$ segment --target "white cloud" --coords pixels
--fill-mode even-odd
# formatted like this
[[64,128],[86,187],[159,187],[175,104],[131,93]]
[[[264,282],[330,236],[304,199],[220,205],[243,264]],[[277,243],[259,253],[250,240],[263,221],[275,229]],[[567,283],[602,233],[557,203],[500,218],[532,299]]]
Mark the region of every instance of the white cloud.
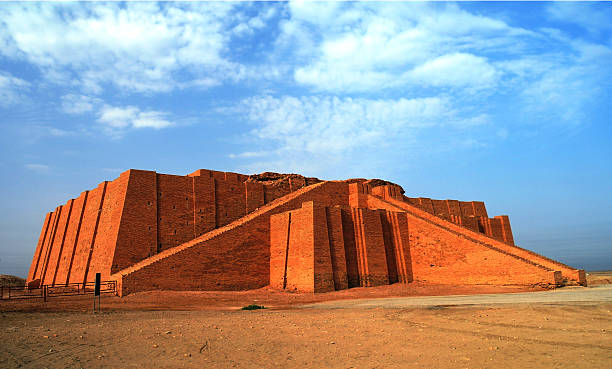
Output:
[[369,163],[375,162],[391,150],[399,151],[411,146],[419,132],[432,127],[445,126],[451,129],[461,129],[484,123],[484,116],[473,117],[455,108],[449,99],[442,97],[407,99],[384,99],[342,98],[329,96],[283,97],[259,96],[242,101],[249,120],[255,127],[247,136],[257,140],[266,150],[242,152],[229,157],[245,159],[259,158],[258,162],[248,169],[256,171],[267,167],[282,170],[296,170],[308,162],[312,168],[329,167],[336,163],[369,155]]
[[127,129],[152,128],[157,130],[171,126],[174,124],[166,118],[168,114],[157,111],[142,111],[138,108],[133,106],[121,107],[115,107],[108,105],[104,105],[99,112],[97,122],[104,127],[105,132],[115,137],[120,137]]
[[160,129],[168,127],[172,125],[172,123],[166,119],[165,120],[166,115],[165,113],[156,111],[149,111],[145,112],[140,112],[137,118],[133,120],[132,124],[134,128],[147,128]]
[[567,49],[563,52],[556,50],[557,45],[551,42],[552,52],[535,56],[528,55],[519,57],[515,60],[504,61],[495,63],[499,70],[508,76],[503,89],[514,91],[517,97],[516,101],[525,115],[522,119],[532,122],[551,122],[574,125],[578,125],[584,122],[589,113],[589,106],[595,103],[601,98],[604,81],[609,81],[612,76],[608,61],[612,59],[612,47],[563,38],[559,39]]
[[35,163],[31,163],[29,164],[25,164],[25,168],[32,171],[43,174],[49,172],[50,170],[50,166],[43,164]]
[[434,86],[470,87],[481,88],[495,87],[498,71],[484,58],[464,53],[454,53],[441,56],[425,63],[415,68],[410,72],[415,81]]
[[101,104],[102,100],[98,98],[93,97],[84,95],[68,94],[63,96],[62,97],[62,110],[69,114],[80,114],[88,112],[93,111],[97,105]]
[[295,44],[299,52],[294,77],[297,82],[323,91],[346,92],[374,92],[391,88],[406,88],[417,89],[423,86],[480,89],[496,87],[497,73],[495,66],[487,61],[487,54],[501,49],[517,47],[516,37],[532,35],[528,31],[510,26],[499,20],[469,13],[454,5],[402,3],[336,3],[312,4],[290,3],[291,18],[281,26],[283,32],[279,38],[281,47]]
[[[230,36],[225,30],[226,22],[231,22],[233,5],[228,3],[159,4],[124,3],[91,4],[32,3],[3,6],[0,10],[2,21],[0,28],[0,45],[6,46],[0,50],[0,55],[19,60],[24,59],[40,68],[48,79],[61,84],[75,84],[92,93],[100,93],[108,83],[127,91],[146,92],[160,92],[172,90],[178,84],[192,79],[211,80],[222,80],[234,74],[239,65],[231,62],[224,56]],[[208,81],[208,86],[215,84]]]
[[27,81],[13,76],[6,72],[0,71],[0,106],[8,106],[19,102],[22,98],[22,94],[30,85]]
[[231,153],[227,156],[232,159],[245,158],[251,158],[264,157],[268,155],[273,154],[272,152],[262,151],[246,151],[248,152],[244,152],[237,154]]

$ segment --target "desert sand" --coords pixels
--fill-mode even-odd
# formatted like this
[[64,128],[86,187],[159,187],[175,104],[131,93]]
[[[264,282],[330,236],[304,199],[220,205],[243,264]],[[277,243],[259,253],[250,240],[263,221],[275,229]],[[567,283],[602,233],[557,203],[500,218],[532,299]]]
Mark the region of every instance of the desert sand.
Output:
[[[603,284],[592,287],[569,287],[556,290],[525,293],[525,288],[480,286],[433,286],[411,284],[342,291],[330,294],[284,294],[267,290],[240,292],[152,292],[136,294],[123,299],[104,297],[102,301],[103,313],[91,313],[91,295],[61,300],[57,298],[45,304],[33,301],[26,303],[2,302],[0,326],[0,367],[17,368],[295,368],[312,367],[345,368],[607,368],[612,366],[612,286]],[[243,311],[238,308],[251,303],[265,305],[267,310]],[[472,298],[472,303],[452,304],[460,298]],[[573,294],[581,297],[569,301],[558,297]],[[549,303],[544,296],[558,296]],[[409,305],[418,298],[421,306]],[[447,297],[425,297],[433,295],[452,295]]]

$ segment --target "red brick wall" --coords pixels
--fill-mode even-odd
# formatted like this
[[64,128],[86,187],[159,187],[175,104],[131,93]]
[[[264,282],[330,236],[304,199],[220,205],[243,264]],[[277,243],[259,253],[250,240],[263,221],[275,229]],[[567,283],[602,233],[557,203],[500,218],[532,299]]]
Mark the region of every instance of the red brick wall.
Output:
[[508,216],[504,215],[500,215],[502,216],[495,216],[495,218],[500,220],[501,224],[502,236],[503,242],[507,243],[511,245],[514,245],[514,241],[510,224]]
[[286,289],[307,292],[315,292],[314,253],[314,224],[312,208],[303,208],[291,211],[291,220],[289,236],[289,247],[287,255]]
[[167,250],[168,254],[163,253],[159,255],[164,257],[155,262],[144,266],[124,276],[118,276],[122,295],[133,292],[159,289],[170,290],[239,290],[260,288],[269,284],[270,268],[270,251],[269,246],[270,228],[269,217],[260,217],[221,233],[216,236],[204,241],[194,241],[194,246],[182,249],[178,253],[173,250]]
[[422,209],[430,213],[435,214],[432,200],[429,198],[419,198],[420,202],[420,205]]
[[328,233],[327,214],[326,208],[315,202],[302,203],[302,208],[312,213],[313,221],[313,244],[314,278],[314,292],[325,292],[336,290],[332,260],[332,245],[330,245],[330,237]]
[[[271,287],[281,289],[286,284],[286,288],[306,292],[321,292],[348,288],[347,270],[352,272],[352,286],[370,286],[398,282],[407,282],[412,280],[412,270],[408,238],[408,229],[405,213],[374,211],[367,209],[347,209],[345,219],[346,227],[343,226],[341,207],[324,207],[312,202],[305,202],[300,209],[271,216]],[[287,249],[287,238],[289,234],[289,244]],[[344,229],[352,229],[345,233]],[[285,281],[285,267],[287,271]]]
[[46,272],[41,282],[44,284],[54,284],[57,273],[60,260],[63,251],[66,234],[66,230],[71,216],[73,204],[73,200],[71,198],[62,208],[62,209],[57,226],[57,231],[53,240],[52,247],[50,250],[46,268]]
[[237,181],[229,180],[216,180],[216,190],[215,197],[217,205],[216,209],[217,227],[222,227],[242,217],[246,214],[246,193],[244,184]]
[[474,209],[473,204],[474,203],[470,202],[459,201],[460,212],[459,216],[460,215],[464,217],[474,216]]
[[486,218],[488,218],[488,216],[484,202],[477,201],[473,201],[472,203],[474,211],[474,215]]
[[[538,264],[549,269],[560,271],[564,278],[572,279],[582,284],[586,283],[583,277],[584,271],[578,270],[535,253],[516,246],[512,246],[479,233],[474,233],[463,227],[459,227],[451,223],[445,222],[439,218],[426,213],[401,201],[388,200],[387,205],[395,209],[402,209],[407,210],[409,214],[416,214],[424,219],[435,224],[451,233],[460,235],[469,239],[476,243],[488,245],[493,248],[499,250],[502,254],[513,255],[515,259],[523,260],[528,264]],[[384,208],[384,202],[378,200],[379,208]],[[373,207],[375,202],[371,202]]]
[[264,200],[264,188],[263,184],[251,182],[244,182],[246,197],[246,213],[249,213],[264,205],[265,204]]
[[[246,182],[246,176],[234,173],[200,170],[188,176],[163,175],[154,172],[129,170],[112,182],[105,182],[46,215],[27,281],[39,278],[45,283],[90,282],[99,271],[105,280],[119,271],[122,285],[126,292],[161,288],[166,289],[224,290],[257,288],[271,283],[276,287],[283,281],[288,229],[290,247],[287,262],[287,287],[301,290],[324,291],[362,285],[367,286],[420,279],[442,283],[554,283],[558,277],[551,270],[561,270],[563,277],[583,281],[585,273],[515,246],[508,216],[488,218],[484,203],[449,200],[413,199],[402,196],[398,186],[380,186],[373,188],[363,184],[332,181],[304,188],[302,179],[288,179],[274,185]],[[289,219],[289,210],[292,218],[291,227],[287,228]],[[462,227],[446,222],[444,217]]]
[[438,200],[432,199],[431,201],[433,205],[433,213],[434,215],[443,217],[448,218],[450,214],[449,213],[449,209],[445,200]]
[[485,221],[486,227],[486,233],[489,237],[493,238],[498,241],[503,242],[504,242],[502,227],[502,225],[500,219],[494,218],[490,218]]
[[478,220],[477,217],[471,216],[463,216],[461,219],[461,225],[466,228],[469,229],[474,232],[479,232]]
[[175,249],[170,249],[125,270],[115,276],[119,282],[122,294],[153,289],[188,290],[239,290],[263,287],[270,283],[270,216],[301,207],[302,202],[313,201],[321,203],[333,203],[340,199],[348,199],[348,187],[343,183],[326,182],[302,189],[279,202],[265,206],[234,224],[218,229]]
[[357,244],[355,238],[355,227],[354,227],[352,211],[349,209],[341,209],[342,228],[345,251],[345,257],[347,273],[348,288],[360,286],[360,270],[358,264]]
[[104,196],[106,181],[94,189],[89,191],[80,230],[72,266],[69,283],[81,283],[87,280],[87,274],[91,260],[91,252],[94,246],[95,237],[102,203]]
[[70,219],[66,233],[62,255],[60,260],[56,277],[55,284],[59,284],[59,285],[68,283],[71,270],[77,241],[84,210],[85,200],[87,196],[87,192],[83,192],[80,196],[75,199],[72,204],[72,210]]
[[[259,183],[243,183],[249,177],[239,174],[205,170],[199,170],[188,176],[161,175],[154,172],[130,170],[125,172],[117,179],[91,191],[84,192],[76,202],[69,201],[69,206],[58,207],[45,221],[27,280],[38,278],[45,274],[44,283],[82,282],[84,278],[92,279],[97,271],[107,276],[162,250],[174,247],[221,226],[228,224],[264,205],[265,196],[264,185]],[[279,186],[269,186],[268,197],[272,199],[287,193],[292,185],[296,189],[303,187],[304,181],[294,180],[291,184],[288,180]]]
[[99,215],[98,226],[95,239],[93,244],[87,276],[88,281],[95,281],[95,277],[96,273],[101,273],[102,280],[107,280],[111,273],[111,267],[113,263],[114,255],[117,250],[118,242],[119,229],[125,202],[129,176],[129,172],[123,172],[120,177],[111,182],[107,183],[106,189]]
[[157,232],[158,242],[157,252],[171,248],[194,238],[193,211],[193,179],[185,176],[180,176],[157,174],[157,192],[158,226]]
[[459,217],[462,215],[461,209],[459,201],[455,200],[446,200],[446,202],[448,209],[449,214],[452,215]]
[[392,197],[396,198],[400,198],[403,196],[400,187],[395,185],[384,185],[380,186],[374,187],[365,192],[384,198]]
[[110,274],[115,273],[156,253],[157,249],[158,214],[157,209],[157,173],[150,171],[130,170],[121,175],[128,180],[123,186],[125,193],[125,199],[120,217],[120,221],[117,233],[117,240],[112,262],[110,266]]
[[342,224],[342,209],[337,205],[336,207],[325,207],[325,211],[328,241],[330,248],[330,254],[334,285],[335,290],[339,290],[348,288],[346,253],[344,244],[344,234]]
[[396,272],[398,277],[398,281],[402,283],[407,283],[413,281],[412,259],[410,247],[408,222],[406,213],[386,211],[385,218],[389,225],[391,233],[391,237],[392,247],[389,248],[395,255]]
[[286,213],[275,214],[270,216],[270,286],[275,289],[282,290],[286,288],[286,266],[289,243],[291,212],[284,212]]
[[58,224],[61,217],[63,206],[58,206],[54,212],[54,216],[52,220],[52,227],[50,232],[47,238],[46,246],[43,250],[42,260],[42,264],[40,264],[39,270],[36,277],[41,279],[41,283],[45,283],[44,282],[47,272],[48,267],[51,253],[55,245],[55,239],[58,228]]
[[326,209],[312,202],[303,203],[301,208],[284,213],[270,216],[271,226],[271,249],[270,268],[271,284],[277,288],[307,292],[325,292],[334,290],[334,275],[331,262],[331,248],[329,242]]
[[283,180],[285,181],[278,182],[273,185],[264,185],[264,200],[266,204],[271,202],[278,198],[282,197],[292,192],[289,180]]
[[557,283],[553,271],[538,267],[509,256],[498,251],[465,239],[455,234],[447,232],[429,223],[412,216],[408,215],[408,227],[410,231],[410,249],[413,262],[413,272],[415,279],[428,282],[447,284],[533,284],[539,283],[552,284]]
[[384,242],[382,231],[382,227],[379,214],[375,211],[367,209],[352,208],[352,216],[354,228],[358,260],[360,284],[363,286],[374,286],[388,284],[388,273]]
[[199,236],[216,228],[216,218],[215,181],[212,177],[200,176],[193,176],[194,210],[194,236]]
[[29,281],[33,280],[39,265],[41,257],[43,245],[45,241],[47,233],[49,230],[52,213],[47,213],[45,217],[39,238],[35,251],[32,263],[29,271],[27,280]]

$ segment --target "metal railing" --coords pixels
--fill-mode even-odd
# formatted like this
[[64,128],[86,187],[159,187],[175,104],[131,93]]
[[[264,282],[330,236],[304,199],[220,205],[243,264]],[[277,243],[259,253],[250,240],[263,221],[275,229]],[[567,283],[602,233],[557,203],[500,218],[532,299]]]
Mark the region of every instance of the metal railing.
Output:
[[[0,286],[0,300],[24,299],[41,298],[46,302],[49,297],[70,296],[94,294],[95,282],[87,282],[85,283],[71,283],[60,285],[44,285],[34,288],[26,286]],[[100,285],[100,293],[117,294],[117,288],[116,281],[102,281]]]

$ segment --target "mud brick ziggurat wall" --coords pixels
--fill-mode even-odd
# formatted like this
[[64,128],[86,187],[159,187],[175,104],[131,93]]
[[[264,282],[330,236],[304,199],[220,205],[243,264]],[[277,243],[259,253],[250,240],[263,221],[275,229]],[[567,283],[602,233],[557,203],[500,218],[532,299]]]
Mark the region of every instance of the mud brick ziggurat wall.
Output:
[[386,181],[358,179],[342,181],[326,181],[294,175],[267,173],[252,176],[208,170],[199,170],[187,176],[166,175],[150,171],[128,170],[113,181],[105,182],[60,206],[46,215],[28,276],[28,283],[55,285],[92,281],[100,271],[103,280],[117,280],[120,295],[149,290],[241,290],[265,287],[311,292],[323,292],[359,286],[373,286],[399,282],[421,281],[440,284],[557,285],[568,283],[586,284],[584,272],[515,246],[508,216],[488,217],[484,203],[406,197],[401,187]]

